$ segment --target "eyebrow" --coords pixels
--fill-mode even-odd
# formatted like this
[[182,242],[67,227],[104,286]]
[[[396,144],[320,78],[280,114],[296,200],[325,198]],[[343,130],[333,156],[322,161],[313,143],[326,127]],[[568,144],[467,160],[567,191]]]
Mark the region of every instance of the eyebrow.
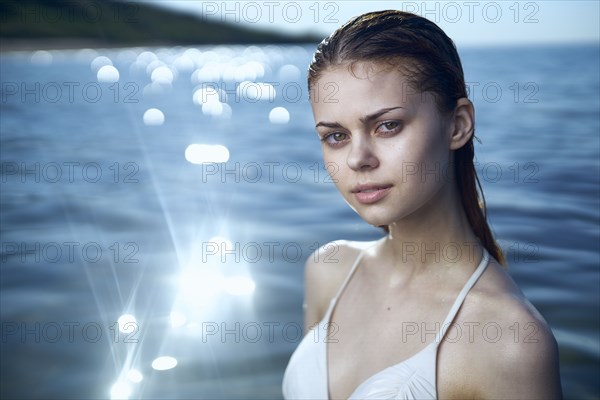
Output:
[[[359,121],[364,125],[376,119],[382,115],[392,110],[393,110],[405,107],[396,106],[398,107],[385,108],[377,111],[364,117],[359,118]],[[321,126],[331,128],[340,128],[343,126],[337,122],[327,122],[321,121],[315,125],[315,129]]]

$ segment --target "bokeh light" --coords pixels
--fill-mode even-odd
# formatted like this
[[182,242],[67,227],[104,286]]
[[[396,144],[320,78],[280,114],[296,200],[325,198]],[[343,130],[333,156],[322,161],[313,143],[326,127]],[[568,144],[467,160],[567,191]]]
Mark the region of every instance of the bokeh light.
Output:
[[269,116],[269,121],[274,124],[285,124],[289,123],[290,115],[287,109],[283,107],[275,107],[270,111]]
[[163,356],[156,358],[153,360],[151,365],[153,369],[159,371],[163,371],[175,368],[178,364],[177,360],[173,357],[169,356]]
[[190,144],[185,151],[185,157],[187,161],[193,164],[216,163],[223,163],[228,161],[230,156],[228,148],[222,145],[193,144]]
[[165,117],[162,111],[156,108],[151,108],[146,111],[143,116],[143,121],[145,125],[150,126],[159,126],[164,124],[165,118]]
[[97,75],[97,80],[100,82],[111,83],[118,82],[120,78],[119,71],[114,66],[110,65],[104,65],[98,70]]

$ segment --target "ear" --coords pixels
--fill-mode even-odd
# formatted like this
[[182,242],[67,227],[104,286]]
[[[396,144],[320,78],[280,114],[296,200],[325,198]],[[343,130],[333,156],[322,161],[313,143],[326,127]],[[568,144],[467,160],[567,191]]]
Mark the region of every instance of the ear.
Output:
[[453,115],[453,132],[451,132],[450,143],[450,149],[455,150],[460,148],[463,146],[472,138],[474,130],[474,106],[468,98],[460,98],[457,102]]

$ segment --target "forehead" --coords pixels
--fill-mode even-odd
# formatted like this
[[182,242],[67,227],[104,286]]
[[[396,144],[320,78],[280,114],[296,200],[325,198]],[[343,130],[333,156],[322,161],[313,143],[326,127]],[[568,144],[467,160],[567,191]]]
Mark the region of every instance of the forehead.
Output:
[[407,74],[397,66],[367,62],[358,62],[354,64],[344,64],[326,69],[322,73],[311,89],[311,105],[315,114],[352,113],[358,113],[363,114],[369,110],[390,107],[394,105],[410,109],[418,108],[423,103],[429,103],[433,100],[432,96],[418,91]]

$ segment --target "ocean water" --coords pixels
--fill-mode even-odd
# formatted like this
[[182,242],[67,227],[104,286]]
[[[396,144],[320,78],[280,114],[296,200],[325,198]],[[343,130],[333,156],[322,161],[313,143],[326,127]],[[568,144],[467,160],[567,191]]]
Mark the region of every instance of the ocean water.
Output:
[[[324,168],[306,93],[306,69],[315,46],[229,46],[186,48],[143,48],[1,53],[0,58],[1,86],[0,113],[0,306],[2,325],[0,398],[146,398],[281,399],[281,382],[287,361],[302,336],[303,262],[316,247],[335,239],[372,240],[382,233],[364,223],[342,201]],[[599,56],[597,44],[536,47],[461,48],[471,98],[476,105],[477,166],[486,196],[491,225],[507,255],[510,274],[549,323],[559,343],[562,384],[566,399],[599,398],[600,350],[599,155]]]

